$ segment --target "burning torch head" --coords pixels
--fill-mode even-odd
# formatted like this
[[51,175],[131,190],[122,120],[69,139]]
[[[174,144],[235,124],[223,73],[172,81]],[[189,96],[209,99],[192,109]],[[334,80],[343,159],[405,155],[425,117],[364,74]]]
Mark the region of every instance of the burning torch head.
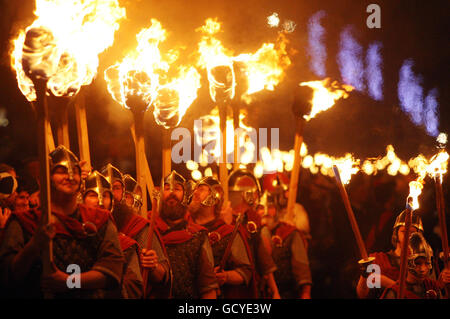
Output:
[[[68,149],[64,145],[59,145],[55,150],[50,153],[50,172],[53,173],[56,167],[62,166],[68,170],[69,180],[74,180],[75,169],[78,169],[78,174],[81,174],[81,169],[78,158]],[[80,181],[81,183],[81,178]]]
[[257,179],[252,172],[246,169],[239,169],[232,172],[228,178],[228,185],[230,193],[234,192],[236,193],[240,193],[242,198],[249,206],[253,207],[258,203],[261,193],[261,189],[259,183]]
[[311,111],[311,106],[312,108],[311,101],[312,101],[314,92],[312,88],[305,86],[297,86],[296,89],[294,96],[294,100],[292,106],[292,111],[296,117],[301,118],[305,115],[310,113]]
[[133,208],[139,209],[142,205],[143,204],[142,195],[142,190],[140,186],[135,179],[128,174],[126,174],[123,176],[125,199],[127,205]]
[[180,116],[178,108],[179,102],[179,97],[178,93],[175,89],[167,88],[162,87],[158,92],[158,95],[154,103],[154,117],[156,122],[166,128],[174,127],[178,124],[180,120]]
[[[109,182],[106,177],[101,174],[97,171],[95,171],[88,175],[88,176],[85,180],[84,185],[84,189],[82,194],[84,200],[89,192],[94,192],[98,197],[98,205],[107,209],[111,211],[113,207],[113,202],[112,204],[113,197],[111,184]],[[110,195],[111,203],[109,207],[105,207],[104,195],[107,191]]]
[[[401,226],[405,226],[406,209],[397,216],[393,229],[393,233],[391,241],[394,247],[396,247],[398,240],[398,231]],[[419,215],[419,214],[414,211],[411,214],[411,226],[416,228],[417,230],[418,231],[423,232],[424,230],[422,221]]]
[[55,73],[58,66],[59,59],[56,58],[58,54],[54,37],[51,31],[43,27],[35,28],[30,29],[27,31],[23,48],[23,54],[22,63],[24,72],[32,79],[45,79],[47,80]]
[[210,95],[213,101],[219,103],[224,103],[233,99],[235,94],[235,85],[236,87],[233,65],[220,65],[213,68],[208,72],[209,87],[210,91]]
[[[432,269],[432,262],[433,252],[431,248],[421,233],[417,232],[412,233],[409,239],[409,243],[408,250],[409,248],[408,263],[408,267],[411,272],[415,275],[421,277],[429,275]],[[424,258],[428,271],[426,274],[417,272],[417,264],[418,258]]]

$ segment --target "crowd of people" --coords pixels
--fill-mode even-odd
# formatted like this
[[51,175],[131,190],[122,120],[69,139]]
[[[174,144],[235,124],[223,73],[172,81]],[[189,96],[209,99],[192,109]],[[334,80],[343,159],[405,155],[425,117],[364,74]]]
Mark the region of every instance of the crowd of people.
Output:
[[378,286],[369,284],[373,275],[366,264],[357,263],[360,258],[346,214],[334,186],[326,177],[302,172],[299,189],[299,201],[291,212],[287,212],[289,177],[283,173],[266,174],[260,182],[248,169],[238,169],[231,172],[228,179],[228,194],[224,194],[224,187],[215,176],[207,176],[197,181],[188,180],[174,169],[149,196],[151,209],[144,212],[142,188],[132,176],[109,163],[98,171],[87,167],[67,148],[59,145],[49,156],[52,219],[47,224],[41,210],[39,191],[39,172],[31,161],[25,173],[18,176],[14,167],[0,163],[0,298],[45,298],[182,299],[250,299],[255,298],[278,299],[343,298],[397,298],[401,251],[404,241],[408,240],[406,298],[448,298],[446,287],[450,280],[450,270],[444,267],[443,258],[439,258],[440,240],[431,228],[433,216],[422,219],[420,212],[414,212],[409,238],[405,239],[405,218],[404,205],[397,195],[408,183],[402,178],[391,179],[380,177],[374,182],[358,175],[349,187],[353,206],[373,264],[381,269]]

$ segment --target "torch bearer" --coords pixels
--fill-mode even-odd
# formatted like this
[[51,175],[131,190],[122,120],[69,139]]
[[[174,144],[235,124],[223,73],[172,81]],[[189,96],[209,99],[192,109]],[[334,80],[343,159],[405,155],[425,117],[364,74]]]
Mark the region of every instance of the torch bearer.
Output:
[[342,181],[340,175],[339,171],[336,165],[333,165],[333,170],[335,177],[337,185],[344,203],[345,208],[347,212],[350,223],[355,236],[360,253],[362,259],[357,262],[362,266],[372,263],[376,259],[373,257],[368,257],[366,249],[353,211],[346,191]]
[[408,250],[410,234],[411,234],[410,230],[412,222],[412,212],[419,207],[418,201],[418,197],[420,194],[423,187],[422,178],[420,178],[416,181],[409,182],[410,193],[407,199],[405,214],[405,232],[401,250],[400,268],[399,281],[399,289],[397,299],[403,299],[405,290],[407,273],[407,268]]

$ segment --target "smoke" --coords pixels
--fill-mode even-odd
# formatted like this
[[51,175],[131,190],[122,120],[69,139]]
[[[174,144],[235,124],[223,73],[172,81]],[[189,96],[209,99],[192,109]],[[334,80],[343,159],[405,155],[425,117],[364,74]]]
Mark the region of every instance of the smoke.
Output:
[[425,99],[424,123],[426,127],[428,134],[434,137],[438,136],[439,132],[438,128],[439,124],[438,113],[438,107],[437,96],[438,92],[436,88],[431,90]]
[[400,70],[400,77],[398,85],[398,95],[400,102],[402,110],[409,114],[411,119],[415,125],[419,125],[422,123],[423,103],[423,96],[422,79],[420,76],[416,76],[412,70],[413,64],[413,60],[406,60],[403,64]]
[[438,113],[437,110],[438,106],[437,97],[438,92],[437,89],[431,89],[424,100],[424,90],[422,86],[422,77],[419,75],[415,75],[412,69],[414,64],[412,60],[409,59],[404,62],[400,70],[400,77],[398,85],[398,96],[402,110],[409,114],[414,124],[419,125],[425,125],[427,133],[435,138],[439,133],[438,129],[439,123]]
[[382,93],[383,85],[383,78],[381,69],[382,61],[380,52],[382,44],[378,42],[375,42],[368,47],[366,58],[366,62],[367,68],[365,73],[368,87],[369,94],[374,100],[381,101],[383,98],[383,91]]
[[364,66],[362,58],[363,51],[362,47],[352,36],[350,27],[346,27],[341,33],[340,44],[340,49],[337,58],[342,78],[345,83],[353,86],[356,90],[361,91],[365,91],[364,76]]
[[310,67],[313,72],[318,76],[322,78],[326,76],[326,67],[325,65],[327,56],[326,47],[324,41],[325,30],[320,23],[320,21],[326,14],[324,10],[318,12],[311,17],[308,22],[308,54],[311,58],[310,63]]

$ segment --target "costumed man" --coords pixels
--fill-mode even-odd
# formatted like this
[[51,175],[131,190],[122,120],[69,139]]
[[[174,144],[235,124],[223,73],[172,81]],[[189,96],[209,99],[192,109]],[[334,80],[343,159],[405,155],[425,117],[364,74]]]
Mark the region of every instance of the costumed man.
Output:
[[148,294],[143,298],[154,298],[158,297],[162,298],[168,294],[162,289],[158,289],[161,285],[166,286],[169,279],[169,263],[160,237],[156,229],[153,233],[150,250],[147,246],[149,235],[149,221],[141,216],[137,213],[142,205],[142,194],[141,189],[136,180],[127,174],[123,175],[119,170],[110,164],[108,164],[101,170],[106,174],[105,176],[112,185],[112,190],[114,199],[113,214],[119,233],[123,234],[137,242],[139,249],[139,259],[142,267],[149,269],[149,283],[153,286],[153,290],[147,289]]
[[[442,297],[441,291],[450,280],[450,271],[447,269],[442,272],[438,281],[434,280],[429,277],[432,270],[432,264],[433,252],[432,250],[421,233],[417,232],[411,234],[408,244],[408,271],[405,284],[405,290],[404,297],[407,299],[441,299]],[[394,285],[386,289],[381,298],[384,299],[396,299],[399,293],[399,282],[397,281]]]
[[303,241],[307,249],[311,239],[309,217],[304,207],[299,203],[295,202],[292,216],[287,215],[287,208],[289,192],[289,178],[286,174],[279,172],[269,174],[265,174],[263,178],[263,190],[268,191],[277,202],[276,203],[278,209],[277,213],[280,220],[296,227],[301,232]]
[[[361,268],[361,273],[356,290],[358,298],[362,298],[379,299],[385,289],[392,286],[399,279],[400,265],[400,259],[404,236],[406,231],[405,222],[406,211],[402,211],[397,217],[393,229],[391,241],[394,248],[387,252],[379,252],[371,253],[368,257],[375,257],[375,259],[372,263],[379,266],[381,271],[380,282],[380,288],[378,288],[374,285],[368,285],[367,281],[370,274],[367,270],[367,265]],[[412,214],[412,221],[410,231],[410,233],[419,232],[423,233],[423,226],[422,221],[418,213],[414,211]]]
[[[2,276],[11,292],[10,297],[31,298],[42,298],[44,293],[50,293],[55,298],[104,298],[120,288],[124,259],[119,243],[117,230],[108,212],[102,209],[88,207],[82,204],[77,204],[77,198],[80,190],[81,180],[81,169],[77,157],[69,150],[63,146],[58,146],[50,155],[51,210],[55,221],[47,225],[41,225],[41,211],[33,210],[23,213],[13,213],[5,230],[5,239],[0,248],[0,261]],[[54,271],[49,274],[42,274],[42,262],[41,257],[43,249],[49,245],[49,240],[53,240]],[[80,271],[79,284],[72,288],[67,284],[69,276],[66,272],[73,266]]]
[[160,216],[155,217],[155,224],[160,234],[168,255],[171,268],[171,289],[170,298],[181,299],[215,299],[217,296],[216,292],[219,288],[213,266],[214,262],[212,250],[208,238],[206,228],[194,223],[187,215],[186,180],[174,170],[169,175],[164,178],[164,183],[162,186],[162,195]]
[[272,257],[277,265],[277,269],[274,274],[277,285],[282,299],[311,299],[311,289],[312,281],[307,252],[301,233],[296,227],[280,220],[279,215],[282,208],[279,204],[281,196],[285,195],[276,188],[282,186],[276,186],[271,193],[266,191],[263,197],[267,198],[265,214],[263,214],[262,223],[263,227],[261,233],[272,244],[268,247]]
[[[121,297],[125,299],[137,299],[142,297],[143,291],[142,278],[139,261],[139,246],[136,241],[122,233],[119,233],[119,240],[125,259],[123,274],[121,285]],[[83,202],[86,206],[91,207],[103,208],[111,212],[113,208],[113,197],[111,185],[105,177],[97,171],[95,171],[88,175],[84,182],[84,187],[82,195]]]
[[224,199],[224,191],[219,181],[213,177],[203,177],[196,185],[193,191],[188,210],[194,222],[206,228],[208,232],[209,241],[213,251],[214,261],[214,265],[218,283],[221,287],[221,297],[228,299],[251,298],[256,297],[254,293],[249,285],[254,276],[254,268],[250,261],[247,252],[249,250],[248,245],[238,230],[234,233],[234,227],[225,223],[221,218],[220,214]]
[[239,169],[234,171],[229,175],[228,182],[230,206],[233,216],[236,217],[240,214],[242,215],[241,232],[244,236],[245,240],[249,243],[250,249],[248,253],[251,263],[256,266],[256,274],[257,278],[256,282],[259,298],[268,298],[279,299],[280,297],[273,273],[277,268],[267,249],[270,243],[264,244],[261,235],[261,220],[256,211],[256,206],[258,203],[261,193],[259,183],[255,176],[248,169]]

